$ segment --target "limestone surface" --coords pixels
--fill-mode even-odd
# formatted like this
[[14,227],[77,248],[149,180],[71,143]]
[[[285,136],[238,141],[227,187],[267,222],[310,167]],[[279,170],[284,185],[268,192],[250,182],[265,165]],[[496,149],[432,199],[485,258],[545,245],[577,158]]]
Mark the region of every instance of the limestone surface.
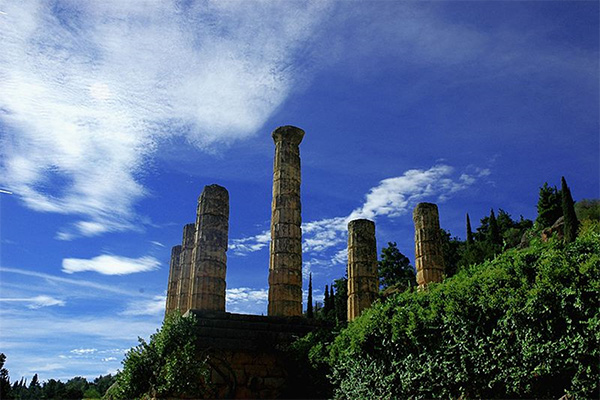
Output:
[[193,266],[191,280],[190,309],[214,311],[225,311],[227,249],[228,244],[229,210],[229,193],[224,187],[217,185],[210,185],[205,187],[198,200],[195,243],[193,255]]
[[424,288],[428,283],[435,282],[442,282],[444,275],[444,263],[441,240],[438,207],[432,203],[419,203],[415,208],[413,212],[413,219],[415,227],[415,264],[417,272],[416,280],[420,288]]
[[185,224],[183,231],[183,237],[180,258],[180,274],[178,290],[178,304],[177,308],[181,311],[182,314],[189,310],[190,306],[191,281],[192,261],[192,257],[195,240],[196,224]]
[[182,249],[182,245],[178,245],[173,247],[171,253],[169,273],[167,294],[166,307],[166,315],[172,313],[178,306],[178,290],[180,274],[180,257]]
[[273,190],[269,276],[269,293],[268,316],[297,316],[302,314],[302,253],[301,230],[301,208],[300,193],[301,175],[299,145],[304,137],[304,130],[291,126],[282,126],[274,130],[272,135],[275,145],[275,151],[273,181]]
[[351,221],[348,225],[348,320],[351,321],[360,315],[362,311],[370,307],[377,297],[378,289],[377,264],[377,251],[375,233],[375,225],[373,221],[361,219]]

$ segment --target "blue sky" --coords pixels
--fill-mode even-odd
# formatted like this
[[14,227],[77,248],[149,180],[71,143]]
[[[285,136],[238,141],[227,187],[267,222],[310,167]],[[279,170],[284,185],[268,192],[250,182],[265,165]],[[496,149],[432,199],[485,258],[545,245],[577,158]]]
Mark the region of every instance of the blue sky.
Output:
[[599,76],[598,1],[399,2],[109,1],[0,1],[0,345],[13,380],[39,373],[41,379],[97,376],[118,370],[124,351],[159,328],[164,310],[170,248],[181,241],[183,225],[195,221],[196,200],[205,185],[216,183],[229,189],[231,203],[227,281],[227,310],[233,312],[266,314],[269,230],[274,146],[269,133],[279,125],[296,125],[307,131],[301,147],[305,290],[309,271],[313,274],[316,299],[321,297],[324,285],[344,274],[346,223],[360,216],[376,221],[378,247],[395,240],[402,252],[414,261],[412,209],[420,201],[438,202],[442,227],[464,239],[465,212],[475,221],[501,207],[515,217],[535,218],[538,188],[546,181],[556,186],[564,174],[576,199],[599,198]]

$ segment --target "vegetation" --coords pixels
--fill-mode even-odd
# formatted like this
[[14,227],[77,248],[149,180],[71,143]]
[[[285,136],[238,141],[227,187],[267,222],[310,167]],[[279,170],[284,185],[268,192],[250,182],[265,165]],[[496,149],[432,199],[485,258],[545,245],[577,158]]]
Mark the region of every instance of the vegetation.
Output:
[[11,385],[8,371],[4,366],[6,359],[5,354],[0,354],[0,399],[29,400],[33,400],[46,399],[50,400],[85,399],[100,399],[110,386],[115,381],[116,377],[111,375],[100,376],[92,382],[88,382],[84,377],[75,377],[64,383],[59,380],[50,379],[46,382],[40,383],[37,373],[34,375],[28,386],[24,378]]
[[181,398],[192,397],[214,397],[210,383],[206,356],[199,351],[196,346],[198,340],[197,319],[192,316],[184,318],[176,312],[166,318],[161,329],[151,336],[149,343],[139,338],[140,344],[132,349],[127,353],[123,362],[123,370],[118,375],[116,383],[107,393],[105,398],[112,399],[164,398],[169,397]]
[[538,215],[535,221],[539,228],[544,228],[553,225],[562,214],[561,194],[556,187],[550,187],[546,181],[540,189],[537,207]]
[[309,276],[309,286],[308,291],[307,306],[306,317],[308,318],[312,318],[314,317],[313,306],[313,299],[312,290],[313,292],[312,285],[312,272]]
[[572,198],[570,190],[567,185],[566,181],[563,176],[561,179],[562,207],[562,210],[564,218],[564,235],[565,241],[569,243],[574,241],[577,235],[578,226],[578,222],[574,206],[574,202]]
[[493,260],[464,269],[443,283],[430,285],[427,291],[406,291],[385,302],[376,304],[341,332],[331,347],[329,361],[337,396],[347,398],[464,397],[526,397],[559,398],[565,393],[584,398],[597,396],[599,374],[597,361],[600,356],[600,313],[597,303],[600,287],[600,224],[588,222],[575,242],[568,244],[554,239],[545,244],[538,240],[526,249],[509,251]]
[[389,287],[394,287],[403,291],[407,288],[416,285],[415,276],[415,268],[410,264],[410,260],[399,251],[395,242],[388,242],[388,247],[382,248],[380,259],[378,263],[378,271],[380,288],[384,290]]

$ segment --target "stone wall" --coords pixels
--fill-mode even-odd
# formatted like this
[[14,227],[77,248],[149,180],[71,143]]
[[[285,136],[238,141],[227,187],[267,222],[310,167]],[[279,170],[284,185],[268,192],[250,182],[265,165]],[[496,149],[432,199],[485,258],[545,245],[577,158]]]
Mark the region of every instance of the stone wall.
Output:
[[295,396],[292,389],[296,384],[292,362],[285,350],[287,345],[320,326],[318,322],[301,317],[272,317],[194,310],[190,310],[188,315],[192,314],[199,320],[199,347],[204,350],[211,369],[211,379],[216,389],[214,398],[287,398]]

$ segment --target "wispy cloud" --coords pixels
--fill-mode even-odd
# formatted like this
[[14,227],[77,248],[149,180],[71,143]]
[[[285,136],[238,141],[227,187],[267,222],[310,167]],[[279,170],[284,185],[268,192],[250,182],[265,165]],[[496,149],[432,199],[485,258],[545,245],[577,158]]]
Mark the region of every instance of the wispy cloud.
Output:
[[66,302],[63,300],[54,298],[54,297],[43,295],[27,298],[0,298],[0,302],[13,302],[26,303],[28,308],[35,309],[43,307],[56,306],[65,306]]
[[106,275],[123,275],[141,272],[145,272],[157,269],[160,265],[159,261],[153,257],[130,258],[110,255],[103,255],[88,259],[67,258],[62,261],[62,271],[69,274],[78,272],[91,271]]
[[245,287],[241,287],[237,288],[230,288],[226,290],[226,306],[228,312],[247,314],[263,314],[266,312],[266,308],[268,297],[268,291],[266,288],[256,289]]
[[80,355],[91,354],[96,353],[98,350],[94,348],[83,348],[79,349],[74,349],[69,352],[72,353],[76,355]]
[[0,272],[11,273],[32,277],[34,277],[56,283],[64,283],[70,285],[91,289],[95,289],[103,293],[110,293],[127,296],[132,296],[132,292],[136,296],[140,296],[140,294],[129,290],[125,290],[114,286],[101,284],[91,281],[66,278],[44,273],[21,269],[5,267],[0,267]]
[[[490,174],[488,169],[473,168],[468,172],[463,172],[456,176],[454,167],[446,165],[436,165],[426,170],[416,169],[406,171],[403,175],[382,180],[378,185],[370,189],[366,195],[363,204],[344,217],[337,217],[308,222],[302,225],[303,241],[303,253],[310,257],[305,265],[309,271],[311,266],[323,265],[323,260],[319,259],[320,253],[328,249],[338,248],[334,256],[330,258],[328,264],[341,264],[345,263],[347,256],[344,249],[338,249],[341,245],[345,246],[347,234],[347,225],[351,220],[363,218],[375,221],[379,218],[395,218],[409,213],[418,202],[428,199],[438,202],[444,202],[454,194],[471,186],[479,179]],[[236,254],[242,254],[263,249],[268,243],[270,237],[268,231],[255,236],[233,240],[233,246]]]
[[285,99],[303,74],[299,73],[306,63],[294,64],[296,51],[314,38],[315,30],[327,15],[327,3],[227,2],[211,1],[192,4],[173,1],[151,1],[143,4],[116,2],[70,2],[58,7],[43,1],[4,3],[5,11],[0,17],[0,120],[5,126],[2,146],[1,183],[33,210],[78,215],[82,219],[56,233],[59,239],[69,240],[79,235],[92,236],[112,231],[136,229],[135,203],[148,193],[139,180],[157,148],[168,138],[179,135],[201,150],[252,135]]
[[164,315],[166,302],[166,296],[161,295],[155,296],[151,299],[147,299],[137,300],[130,303],[124,311],[120,313],[120,315],[129,316],[154,315]]

